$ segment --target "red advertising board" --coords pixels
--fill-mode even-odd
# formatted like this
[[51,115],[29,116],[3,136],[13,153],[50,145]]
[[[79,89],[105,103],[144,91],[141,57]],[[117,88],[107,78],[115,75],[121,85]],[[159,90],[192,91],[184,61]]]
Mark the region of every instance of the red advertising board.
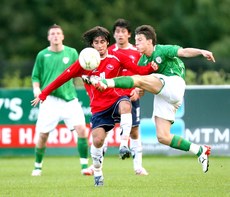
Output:
[[[37,136],[35,130],[35,125],[26,125],[22,124],[24,125],[0,125],[0,148],[30,148],[34,147],[37,139]],[[74,132],[69,131],[65,126],[66,125],[58,125],[56,129],[50,133],[50,135],[47,143],[47,147],[76,147],[77,141],[77,134],[74,130]],[[109,146],[119,146],[120,142],[120,136],[119,127],[117,126],[116,125],[115,129],[111,130],[108,135],[108,138]],[[92,142],[91,131],[88,123],[87,127],[89,143],[90,145]]]

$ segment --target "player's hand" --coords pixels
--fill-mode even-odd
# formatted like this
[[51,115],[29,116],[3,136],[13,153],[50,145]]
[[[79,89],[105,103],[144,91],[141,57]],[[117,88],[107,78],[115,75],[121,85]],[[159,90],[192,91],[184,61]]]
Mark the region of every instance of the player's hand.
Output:
[[159,67],[158,64],[153,61],[151,63],[151,67],[153,68],[154,72],[158,70]]
[[145,92],[145,90],[140,88],[136,88],[134,89],[138,92],[139,96],[140,97],[144,96]]
[[96,89],[100,91],[101,92],[105,91],[108,87],[103,81],[97,81],[99,82],[94,85]]
[[31,101],[31,106],[35,107],[40,101],[40,99],[41,98],[37,97]]
[[139,96],[139,92],[135,89],[133,89],[130,94],[130,99],[131,101],[135,101],[139,99],[140,97]]
[[201,52],[204,57],[208,59],[207,60],[215,62],[215,59],[212,53],[212,52],[206,50],[202,50]]

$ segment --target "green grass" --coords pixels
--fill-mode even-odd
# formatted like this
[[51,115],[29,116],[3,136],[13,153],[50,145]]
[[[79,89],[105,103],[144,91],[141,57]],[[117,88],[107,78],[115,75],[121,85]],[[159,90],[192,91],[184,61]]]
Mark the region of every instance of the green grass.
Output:
[[149,172],[149,176],[138,176],[134,175],[132,164],[132,159],[125,160],[121,160],[114,156],[106,157],[104,161],[104,171],[105,185],[102,187],[94,187],[94,182],[93,177],[88,177],[80,175],[80,167],[78,158],[74,157],[56,157],[46,156],[44,161],[43,170],[43,175],[40,177],[31,177],[31,172],[33,167],[34,157],[0,158],[0,197],[32,197],[36,196],[47,197],[100,197],[133,197],[170,196],[175,197],[179,196],[183,197],[196,196],[209,196],[207,197],[215,196],[219,197],[226,196],[230,196],[230,157],[210,157],[210,166],[209,171],[205,174],[202,172],[201,167],[196,158],[191,156],[184,157],[154,156],[144,156],[143,161],[144,166]]

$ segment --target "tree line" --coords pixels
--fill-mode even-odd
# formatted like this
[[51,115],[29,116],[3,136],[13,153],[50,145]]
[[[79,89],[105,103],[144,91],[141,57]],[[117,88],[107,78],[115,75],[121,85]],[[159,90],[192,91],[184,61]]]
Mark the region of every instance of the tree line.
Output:
[[[161,44],[176,44],[185,47],[193,47],[206,49],[212,51],[216,59],[216,63],[214,64],[207,61],[202,57],[188,59],[184,59],[187,69],[187,75],[186,80],[187,84],[230,84],[230,68],[229,64],[230,38],[230,1],[224,0],[214,0],[210,1],[204,0],[163,0],[159,1],[155,0],[150,1],[137,0],[133,1],[123,0],[87,0],[83,1],[79,0],[23,0],[13,1],[1,0],[0,24],[1,22],[0,35],[1,44],[0,47],[0,87],[7,88],[31,87],[31,74],[35,58],[38,52],[48,46],[47,35],[47,30],[49,26],[55,23],[63,27],[65,35],[65,39],[64,44],[74,47],[79,52],[85,47],[81,37],[83,32],[97,25],[103,26],[112,31],[112,25],[117,18],[124,18],[130,21],[134,32],[135,28],[140,25],[147,24],[151,25],[156,29],[158,41],[157,42]],[[130,42],[134,43],[133,35]],[[111,43],[115,42],[112,37]]]

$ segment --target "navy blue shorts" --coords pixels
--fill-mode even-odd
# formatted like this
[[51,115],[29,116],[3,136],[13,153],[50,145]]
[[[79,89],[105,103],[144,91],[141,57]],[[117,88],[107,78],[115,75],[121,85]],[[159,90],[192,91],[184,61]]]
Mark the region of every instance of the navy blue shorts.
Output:
[[132,127],[138,126],[140,123],[140,103],[139,99],[136,101],[132,101],[132,122],[133,120],[132,124]]
[[101,112],[95,113],[91,118],[92,129],[99,128],[97,127],[105,128],[103,129],[107,132],[114,128],[115,124],[115,123],[120,122],[120,120],[119,107],[118,107],[120,102],[125,100],[130,102],[130,100],[128,96],[122,96],[109,108]]
[[[140,122],[140,103],[139,99],[135,101],[133,101],[131,102],[132,106],[132,113],[131,111],[132,115],[132,127],[134,127],[139,126]],[[120,119],[114,121],[117,123],[121,122],[120,121]]]

